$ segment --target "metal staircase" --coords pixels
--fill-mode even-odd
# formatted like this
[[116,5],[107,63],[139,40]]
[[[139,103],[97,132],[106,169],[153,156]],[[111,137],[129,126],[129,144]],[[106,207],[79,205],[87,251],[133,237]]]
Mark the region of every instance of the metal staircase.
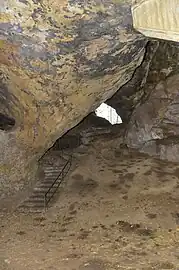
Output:
[[[65,152],[62,150],[58,152],[58,155],[53,154],[53,151],[48,157],[48,155],[44,158],[43,162],[44,180],[37,184],[37,185],[33,190],[32,194],[19,206],[19,210],[23,211],[27,210],[31,212],[42,212],[42,211],[47,209],[50,204],[54,201],[55,195],[57,192],[60,186],[63,182],[71,167],[72,161],[72,151]],[[53,161],[49,162],[49,161],[53,157]]]
[[[48,205],[57,191],[59,187],[63,181],[65,177],[69,171],[71,167],[72,161],[72,153],[69,158],[70,159],[67,159],[65,164],[58,175],[57,174],[56,179],[54,173],[56,172],[52,169],[51,171],[51,168],[46,168],[45,173],[47,176],[46,182],[47,184],[48,190],[45,192],[44,197],[44,206],[45,210],[48,206]],[[51,181],[48,181],[51,179],[55,179],[53,182],[51,185],[49,185]]]

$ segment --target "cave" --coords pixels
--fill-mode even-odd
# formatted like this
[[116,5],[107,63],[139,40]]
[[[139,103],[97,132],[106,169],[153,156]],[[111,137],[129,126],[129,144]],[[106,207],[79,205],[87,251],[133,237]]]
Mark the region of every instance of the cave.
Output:
[[[68,131],[61,137],[56,140],[52,147],[45,152],[46,157],[51,152],[57,151],[61,151],[61,154],[67,148],[70,152],[72,151],[80,146],[88,146],[92,142],[99,136],[104,138],[106,137],[113,137],[115,133],[117,137],[120,129],[122,128],[118,125],[122,124],[122,118],[117,114],[115,109],[103,102],[96,110],[88,115],[78,124],[74,127]],[[43,159],[44,155],[39,159]]]
[[0,259],[0,269],[5,270],[35,269],[74,270],[121,270],[178,269],[179,217],[179,47],[178,31],[179,27],[177,0],[105,0],[76,0],[8,1],[2,0],[0,12],[0,215],[0,244],[2,252]]

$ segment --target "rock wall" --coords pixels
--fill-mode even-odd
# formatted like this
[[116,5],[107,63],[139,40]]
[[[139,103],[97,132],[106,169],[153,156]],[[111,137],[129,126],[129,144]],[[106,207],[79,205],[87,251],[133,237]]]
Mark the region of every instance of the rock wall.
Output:
[[82,118],[95,109],[98,105],[111,96],[132,77],[135,70],[141,63],[144,56],[147,40],[132,29],[131,1],[95,0],[84,1],[74,0],[44,0],[40,1],[34,0],[0,0],[0,113],[4,114],[15,119],[15,126],[9,131],[0,131],[0,158],[0,188],[4,194],[13,194],[35,178],[38,160],[53,143],[68,130],[78,123]]
[[137,148],[142,152],[148,153],[163,159],[179,162],[179,84],[179,77],[178,73],[179,69],[179,47],[173,43],[161,42],[159,47],[157,50],[152,62],[145,87],[143,89],[143,97],[134,111],[129,124],[126,139],[128,146],[133,148]]
[[133,111],[136,107],[140,101],[144,94],[144,86],[148,77],[150,68],[151,68],[151,63],[155,54],[157,49],[158,49],[159,43],[158,41],[149,41],[146,46],[146,50],[144,58],[142,63],[135,71],[130,81],[129,81],[116,92],[113,97],[109,99],[106,103],[115,108],[118,114],[122,119],[122,120],[125,124],[129,122],[131,116]]

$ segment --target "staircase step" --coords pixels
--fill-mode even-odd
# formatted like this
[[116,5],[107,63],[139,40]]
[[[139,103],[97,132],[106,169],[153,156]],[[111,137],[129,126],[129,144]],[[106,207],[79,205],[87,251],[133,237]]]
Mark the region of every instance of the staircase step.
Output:
[[45,208],[44,203],[40,202],[42,203],[36,203],[38,202],[34,203],[28,202],[30,203],[25,203],[23,206],[23,208],[40,209],[44,209]]
[[42,181],[41,185],[38,185],[38,187],[42,185],[54,184],[52,183],[56,182],[60,182],[62,180],[61,176],[60,178],[56,179],[58,178],[45,178],[43,182]]
[[39,194],[41,195],[33,193],[26,201],[30,199],[39,199],[37,198],[41,199],[44,199],[45,193]]
[[50,168],[52,169],[48,168],[50,169],[44,168],[44,172],[60,172],[61,170],[64,166],[60,167],[59,167],[56,169]]
[[46,193],[46,196],[51,196],[52,193],[53,195],[54,190],[50,190],[47,194],[46,192],[40,195],[38,193],[37,196],[34,192],[27,200],[32,199],[37,200],[35,199],[39,200],[37,199],[41,200],[44,199]]
[[63,168],[65,164],[57,168],[52,168],[54,167],[50,168],[45,168],[44,171],[47,172],[60,172],[61,170],[61,168]]
[[56,175],[61,174],[59,173],[63,170],[61,169],[56,171],[51,170],[53,171],[44,171],[45,175],[51,174],[55,175],[53,174],[58,174]]
[[53,183],[54,181],[58,181],[59,178],[59,180],[64,177],[60,176],[56,175],[58,176],[45,176],[43,181],[40,183],[45,183],[43,182],[48,183]]
[[49,187],[44,186],[46,187],[35,188],[33,194],[37,194],[38,196],[43,195],[45,195],[46,192],[51,190],[52,191],[57,188],[58,188],[58,185],[54,185],[53,187],[49,186]]
[[40,185],[36,187],[39,189],[40,188],[46,188],[44,187],[48,188],[52,186],[54,184],[54,187],[56,184],[57,186],[60,181],[56,181],[55,184],[54,181],[47,181],[49,182],[44,182]]
[[[44,200],[46,193],[47,195],[47,200],[52,196],[53,198],[57,192],[57,190],[63,179],[67,174],[69,171],[70,163],[68,168],[68,165],[63,172],[62,171],[65,165],[68,160],[63,159],[63,161],[58,165],[54,165],[51,163],[54,159],[54,164],[55,162],[55,157],[50,157],[52,158],[50,164],[47,159],[44,164],[43,162],[44,179],[40,184],[39,182],[35,188],[34,188],[32,193],[28,199],[23,202],[24,203],[19,206],[19,209],[23,211],[27,209],[30,212],[43,212],[41,211],[45,208],[44,205]],[[59,163],[59,156],[56,157]],[[61,173],[63,174],[61,175],[59,174]],[[56,181],[55,183],[54,185],[54,181]]]
[[47,174],[49,175],[45,175],[44,179],[48,179],[52,181],[52,178],[54,180],[58,177],[60,177],[60,174]]
[[33,199],[35,200],[38,199],[36,200],[40,199],[38,200],[44,199],[45,195],[45,193],[41,194],[41,195],[33,193],[27,200],[31,199],[32,200]]
[[45,178],[50,178],[48,179],[53,178],[54,179],[58,177],[59,175],[60,177],[60,173],[59,172],[57,173],[45,173]]
[[61,174],[58,178],[58,176],[45,176],[43,181],[40,183],[51,183],[55,181],[58,181],[59,178],[59,180],[63,178]]
[[55,181],[55,184],[59,184],[57,183],[61,182],[62,179],[61,178],[59,179],[55,180],[57,179],[47,179],[37,186],[39,189],[39,187],[43,187],[48,186],[46,187],[51,186]]
[[19,207],[18,210],[23,213],[34,213],[39,214],[43,212],[44,210],[45,212],[45,208],[38,208],[24,207]]
[[46,209],[41,207],[41,208],[36,207],[38,208],[32,207],[20,207],[18,208],[20,212],[36,213],[41,213]]
[[44,196],[47,191],[46,189],[46,191],[42,190],[34,190],[33,194],[30,196],[33,196],[38,197],[39,195],[39,197]]
[[43,198],[40,198],[36,199],[29,199],[24,203],[28,205],[30,205],[28,204],[39,206],[39,205],[43,205],[44,207],[44,199]]
[[54,171],[50,172],[45,172],[44,175],[47,176],[51,176],[55,177],[56,176],[57,178],[58,174],[59,176],[62,170],[61,170],[57,172],[52,172]]
[[44,203],[44,199],[35,199],[37,200],[31,199],[29,199],[23,203],[23,207],[27,207],[38,208],[43,208],[45,206]]
[[54,177],[55,178],[60,175],[61,171],[57,171],[59,172],[45,172],[44,175],[46,177]]

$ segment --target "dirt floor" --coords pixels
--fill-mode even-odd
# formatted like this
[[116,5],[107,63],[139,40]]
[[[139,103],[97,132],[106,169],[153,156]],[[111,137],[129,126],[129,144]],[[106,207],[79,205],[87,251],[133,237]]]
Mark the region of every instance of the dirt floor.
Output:
[[109,141],[97,141],[90,147],[78,151],[74,158],[77,165],[68,177],[55,203],[46,213],[39,214],[12,212],[14,213],[1,213],[0,234],[0,270],[126,270],[179,269],[179,165],[153,159],[143,155],[132,153],[125,149],[118,149],[118,140]]

